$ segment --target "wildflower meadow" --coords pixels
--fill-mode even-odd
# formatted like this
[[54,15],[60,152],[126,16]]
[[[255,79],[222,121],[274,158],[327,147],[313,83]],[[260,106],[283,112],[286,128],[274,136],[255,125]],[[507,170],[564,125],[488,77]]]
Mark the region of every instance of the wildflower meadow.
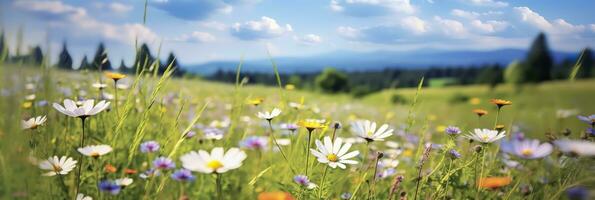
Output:
[[[526,62],[515,62],[507,68],[521,71],[504,72],[498,67],[487,67],[480,81],[489,80],[492,74],[501,74],[498,80],[465,85],[463,78],[477,74],[473,67],[458,81],[436,77],[429,72],[419,75],[414,70],[400,72],[400,76],[376,78],[391,70],[366,75],[364,71],[347,74],[327,69],[313,80],[308,79],[310,72],[297,76],[283,74],[275,56],[268,53],[266,74],[246,71],[243,58],[234,64],[230,77],[222,72],[210,78],[189,75],[172,54],[167,61],[159,60],[160,48],[155,59],[139,38],[150,33],[140,31],[131,42],[126,34],[112,36],[130,42],[136,56],[133,68],[108,68],[108,51],[101,45],[94,59],[77,69],[55,67],[72,61],[65,44],[57,65],[50,56],[42,56],[34,47],[30,56],[5,51],[3,42],[0,52],[0,199],[177,199],[256,200],[363,199],[395,200],[448,199],[543,199],[595,199],[595,79],[581,74],[592,65],[590,50],[586,49],[577,57],[572,57],[569,71],[562,78],[534,75],[542,72],[526,66],[544,66],[549,63],[531,61],[550,58],[538,49],[546,48],[544,34],[537,36]],[[14,6],[25,10],[29,4],[34,11],[52,8],[53,14],[66,12],[86,20],[93,14],[56,2],[42,6],[15,1]],[[169,1],[142,1],[145,5],[133,8],[143,10],[142,25],[125,27],[140,27],[168,13],[150,13],[153,4],[165,4]],[[275,29],[267,37],[295,31],[289,25],[261,26]],[[379,79],[386,80],[378,90],[357,83],[356,77],[371,83]],[[231,29],[236,36],[240,30],[256,27],[257,21],[234,25]],[[344,1],[331,1],[333,12],[349,13],[350,6],[338,7]],[[548,27],[568,23],[563,20],[550,23]],[[274,19],[262,17],[263,21],[277,24]],[[551,31],[557,40],[563,33]],[[338,30],[349,31],[356,37],[355,30],[344,28]],[[471,17],[496,15],[475,13]],[[415,34],[425,34],[422,26]],[[104,29],[119,29],[103,24]],[[436,16],[433,21],[446,20]],[[513,8],[519,12],[527,9]]]

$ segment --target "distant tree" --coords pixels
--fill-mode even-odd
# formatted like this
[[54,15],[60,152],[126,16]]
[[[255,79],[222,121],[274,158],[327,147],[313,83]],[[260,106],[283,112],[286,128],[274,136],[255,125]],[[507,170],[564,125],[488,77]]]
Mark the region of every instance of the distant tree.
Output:
[[134,63],[132,67],[134,69],[135,73],[140,72],[144,68],[146,72],[150,68],[155,59],[151,54],[150,50],[147,44],[145,43],[143,44],[142,44],[135,57],[135,59]]
[[345,92],[349,91],[349,85],[348,78],[344,73],[340,72],[333,68],[326,68],[321,74],[317,76],[315,80],[316,84],[322,91],[330,93]]
[[1,32],[0,35],[0,61],[6,61],[6,58],[7,60],[9,54],[7,45],[5,40],[5,36],[4,32]]
[[84,55],[83,59],[82,59],[80,64],[78,70],[91,70],[90,64],[89,64],[87,56],[88,55]]
[[551,73],[553,66],[553,62],[547,42],[546,37],[544,33],[540,33],[533,42],[531,46],[524,64],[523,63],[522,67],[524,71],[525,78],[524,82],[539,82],[546,81],[551,79]]
[[118,67],[118,71],[127,73],[128,72],[128,68],[125,63],[123,58],[120,63],[120,66]]
[[552,75],[552,79],[567,79],[572,69],[576,62],[577,61],[569,58],[565,58],[553,68]]
[[41,65],[43,62],[44,57],[43,56],[43,52],[40,46],[37,46],[32,49],[31,50],[29,57],[29,62],[30,62],[35,65]]
[[112,70],[111,64],[109,60],[107,52],[103,43],[100,43],[96,51],[95,55],[91,64],[92,69],[97,70],[101,70],[99,71],[106,70]]
[[512,85],[517,86],[523,83],[524,81],[524,73],[523,69],[522,64],[520,61],[516,60],[512,62],[507,66],[507,67],[504,74],[505,82]]
[[576,78],[587,78],[595,76],[593,68],[595,67],[594,65],[593,58],[592,50],[590,48],[586,48],[582,53],[583,55],[583,59],[580,66],[579,70],[577,73]]
[[57,65],[58,68],[66,70],[72,70],[72,67],[73,61],[71,56],[67,49],[67,45],[65,41],[63,44],[62,50],[59,56],[59,59]]
[[301,87],[302,85],[302,80],[300,76],[296,75],[291,75],[286,83],[291,84],[297,87]]
[[487,66],[483,67],[476,78],[476,83],[481,84],[487,84],[492,88],[493,88],[503,81],[503,72],[502,68],[498,65],[494,65],[492,66]]

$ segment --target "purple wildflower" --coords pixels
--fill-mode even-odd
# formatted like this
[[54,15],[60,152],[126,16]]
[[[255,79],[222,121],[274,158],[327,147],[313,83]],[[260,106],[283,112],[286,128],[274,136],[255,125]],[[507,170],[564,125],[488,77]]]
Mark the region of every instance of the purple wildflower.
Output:
[[162,169],[164,170],[171,169],[175,168],[175,164],[170,158],[164,157],[162,157],[164,156],[156,158],[153,162],[153,166],[157,169]]
[[98,185],[99,189],[103,192],[107,192],[113,195],[117,195],[120,191],[121,190],[121,186],[119,185],[114,181],[106,180],[102,180]]
[[345,192],[346,193],[342,193],[340,196],[340,198],[346,200],[347,199],[351,199],[351,195],[352,197],[351,193]]
[[140,151],[144,153],[148,153],[157,152],[160,148],[160,144],[155,141],[148,141],[141,144],[140,145]]
[[266,137],[255,136],[251,136],[247,138],[240,142],[240,146],[244,148],[257,150],[262,149],[266,149],[268,140]]
[[589,199],[589,193],[588,189],[585,188],[580,186],[576,186],[578,187],[573,187],[566,190],[566,192],[568,199],[575,200],[585,200]]
[[445,129],[445,133],[449,135],[457,135],[461,133],[461,132],[460,128],[459,128],[455,126],[449,126]]
[[595,126],[595,114],[593,114],[589,116],[578,116],[578,119],[592,126]]
[[175,171],[171,176],[174,180],[181,181],[194,181],[196,176],[192,175],[192,172],[186,169],[182,169]]
[[461,154],[457,151],[455,149],[451,149],[447,152],[449,153],[451,158],[453,159],[457,159],[461,157]]
[[300,185],[304,186],[308,186],[310,183],[310,182],[307,176],[303,175],[297,175],[295,176],[294,177],[294,182],[295,182]]
[[534,140],[527,139],[521,141],[517,140],[507,141],[503,141],[501,144],[501,150],[504,152],[515,155],[515,156],[526,159],[534,159],[541,158],[547,156],[552,152],[553,148],[552,144],[546,143],[540,143],[539,140],[534,139]]

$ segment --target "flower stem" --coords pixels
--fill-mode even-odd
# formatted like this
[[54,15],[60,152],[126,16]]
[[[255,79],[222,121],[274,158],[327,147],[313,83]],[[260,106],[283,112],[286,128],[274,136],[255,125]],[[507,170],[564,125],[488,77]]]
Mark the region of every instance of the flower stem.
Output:
[[117,84],[117,80],[114,80],[114,92],[115,96],[114,94],[115,99],[114,99],[116,114],[117,118],[119,118],[119,113],[118,98],[118,94],[117,89],[118,91]]
[[222,200],[223,199],[222,188],[221,177],[222,175],[218,173],[217,172],[216,184],[217,194],[217,198],[218,200]]
[[[81,171],[83,167],[83,162],[84,162],[82,153],[81,155],[80,153],[79,158],[80,163],[77,173],[76,184],[75,197],[76,199],[76,196],[79,192],[80,183]],[[81,117],[82,131],[82,133],[80,139],[80,143],[79,147],[81,147],[82,148],[84,144],[85,134],[85,117]]]
[[308,130],[308,142],[305,153],[306,153],[305,171],[305,175],[308,176],[308,169],[309,157],[310,153],[308,152],[310,148],[311,142],[311,138],[312,130]]
[[495,130],[498,124],[500,112],[501,111],[500,106],[497,111],[496,119],[493,127]]
[[476,195],[475,199],[478,199],[479,197],[481,186],[480,188],[481,182],[481,180],[483,176],[484,170],[485,159],[485,155],[487,150],[487,146],[483,145],[482,147],[481,154],[482,159],[480,168],[481,168],[479,175],[479,178],[476,180],[478,184],[477,185]]
[[320,187],[319,188],[319,194],[318,199],[322,199],[322,195],[324,187],[325,182],[328,169],[328,166],[326,166],[324,171]]
[[278,143],[275,137],[274,130],[272,126],[271,120],[268,120],[268,122],[270,129],[271,133],[271,137],[274,143],[277,147],[285,160],[290,167],[291,170],[294,174],[295,172],[290,162],[284,152],[280,145]]

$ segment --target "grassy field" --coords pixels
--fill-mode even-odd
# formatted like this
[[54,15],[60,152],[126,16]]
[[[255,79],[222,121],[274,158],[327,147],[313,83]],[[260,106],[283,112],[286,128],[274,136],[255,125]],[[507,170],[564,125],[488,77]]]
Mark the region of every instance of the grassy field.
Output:
[[[455,87],[387,90],[359,99],[346,95],[330,95],[310,91],[288,90],[282,87],[269,87],[237,84],[230,85],[198,80],[173,79],[150,75],[126,78],[117,82],[127,86],[115,92],[113,80],[100,73],[65,72],[48,69],[1,66],[0,73],[2,77],[0,109],[2,116],[0,123],[0,196],[4,199],[74,199],[77,192],[99,199],[396,199],[566,199],[582,192],[593,192],[595,186],[592,137],[576,152],[560,148],[555,139],[567,138],[578,141],[590,125],[577,119],[577,115],[589,116],[594,113],[595,80],[549,82],[517,89],[504,85],[491,89],[486,86],[460,86]],[[359,151],[352,159],[357,164],[347,164],[346,169],[330,167],[307,148],[321,151],[314,141],[333,136],[353,145],[347,152]],[[53,107],[53,103],[62,104],[63,99],[107,99],[111,104],[107,109],[84,119],[67,116]],[[504,153],[500,141],[519,141],[521,131],[525,137],[554,143],[552,152],[536,159],[524,159],[522,154]],[[209,152],[215,147],[238,148],[247,155],[244,161],[239,155],[228,161],[218,163],[181,159],[192,151],[205,150]],[[367,141],[358,136],[353,123],[359,120],[370,120],[395,130],[383,141]],[[40,170],[39,163],[53,155],[70,157],[78,162],[73,170],[64,175],[41,176],[49,170]],[[478,128],[494,129],[494,124],[503,125],[504,138],[488,145],[463,137]],[[84,156],[77,148],[97,144],[109,145],[113,150],[101,156]],[[48,121],[30,129],[22,129],[21,121],[37,116],[46,116]],[[225,168],[228,162],[241,162],[241,166],[219,173],[206,173],[190,165],[194,164],[214,170]],[[325,119],[324,126],[311,131],[311,141],[305,119]],[[510,100],[513,104],[502,107],[497,123],[497,106],[488,101],[494,98]],[[268,120],[256,117],[258,112],[269,111],[279,107],[281,114]],[[160,147],[156,152],[141,152],[147,141],[156,141]],[[194,181],[183,181],[178,173],[181,168],[190,169]],[[451,136],[445,133],[446,126],[458,126],[463,133]],[[159,156],[176,166],[162,166],[154,162]],[[479,107],[489,113],[480,118],[471,111]],[[93,86],[100,78],[105,85],[102,91]],[[287,130],[287,124],[303,126],[294,131]],[[114,181],[126,177],[132,180],[131,184]],[[327,155],[327,161],[337,159]],[[455,149],[460,155],[452,154]]]

